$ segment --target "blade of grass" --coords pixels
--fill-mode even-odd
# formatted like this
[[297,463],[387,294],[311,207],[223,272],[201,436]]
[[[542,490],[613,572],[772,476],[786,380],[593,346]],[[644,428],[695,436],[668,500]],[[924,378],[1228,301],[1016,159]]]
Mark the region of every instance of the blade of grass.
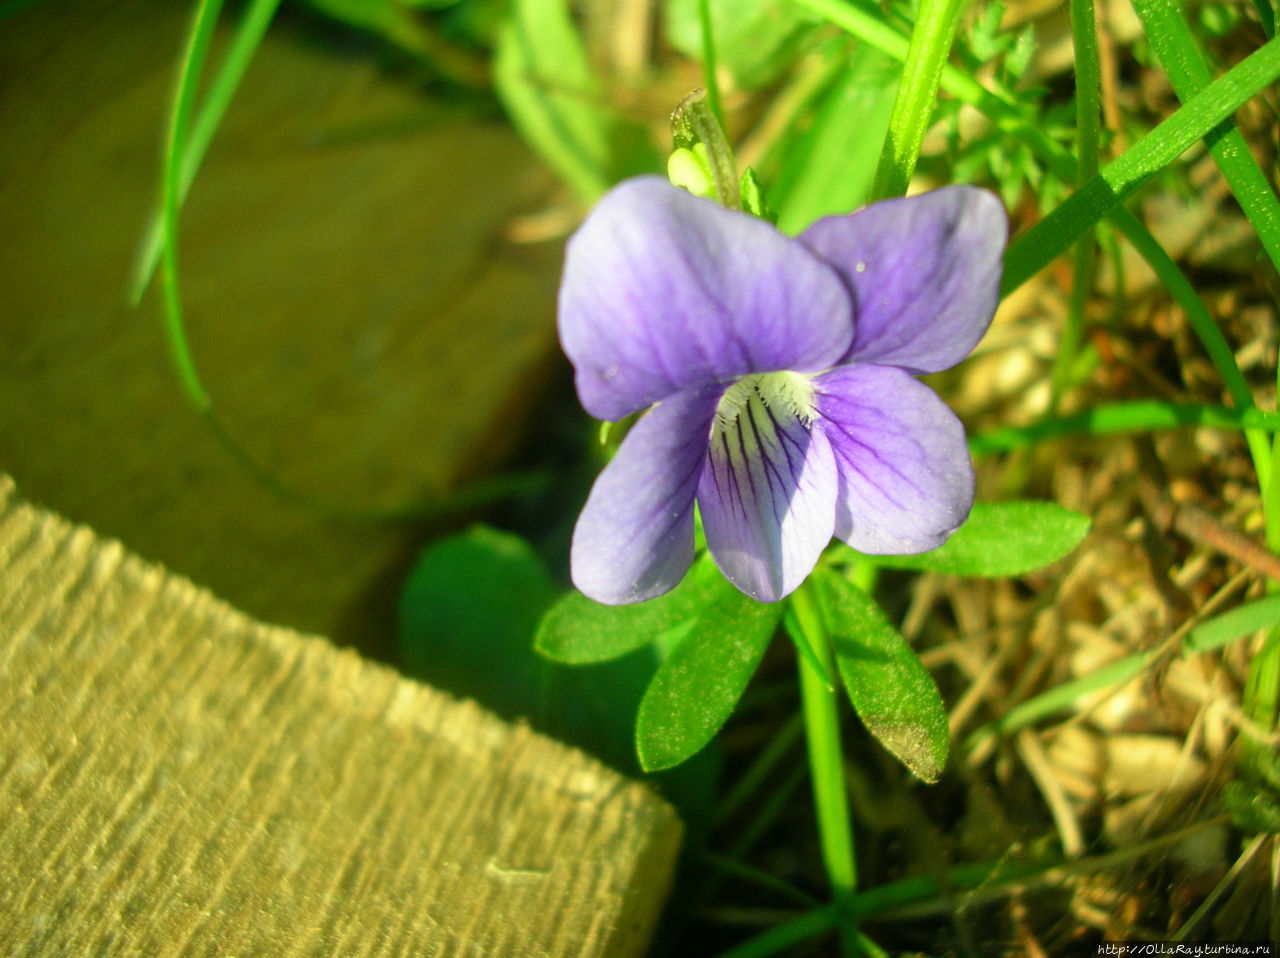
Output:
[[1280,413],[1262,411],[1255,408],[1244,410],[1208,405],[1171,403],[1155,400],[1139,400],[1121,403],[1100,405],[1082,413],[1048,419],[1026,426],[993,429],[970,437],[970,449],[976,455],[1012,450],[1059,437],[1083,434],[1098,436],[1197,426],[1231,430],[1248,430],[1262,432],[1280,432]]
[[[237,89],[280,4],[280,0],[251,0],[240,21],[233,39],[191,127],[191,135],[183,140],[179,167],[177,202],[180,209],[185,200],[206,153]],[[151,280],[160,259],[163,231],[163,210],[156,209],[149,222],[130,282],[129,295],[135,305],[140,301]]]
[[[823,860],[832,891],[844,953],[851,958],[857,952],[856,927],[851,908],[857,883],[857,869],[843,765],[836,694],[804,656],[797,656],[802,704],[814,801]],[[832,645],[818,597],[810,579],[791,594],[790,606],[812,649],[821,657],[824,670],[829,675],[836,674]]]
[[833,929],[837,923],[837,914],[834,906],[828,906],[804,914],[775,926],[742,944],[721,953],[717,958],[767,958]]
[[717,75],[717,60],[710,4],[710,0],[698,0],[698,12],[701,31],[704,79],[709,107],[716,120],[723,128],[725,124]]
[[[965,742],[965,751],[969,753],[996,734],[1006,735],[1070,707],[1080,697],[1114,688],[1134,678],[1176,651],[1180,657],[1187,658],[1214,650],[1276,624],[1280,607],[1280,596],[1267,596],[1193,625],[1189,623],[1157,647],[1109,663],[1091,672],[1057,686],[1013,706],[1002,718],[976,729]],[[1280,649],[1280,642],[1270,645]]]
[[222,4],[221,0],[198,0],[187,45],[181,60],[165,145],[160,206],[162,214],[160,241],[162,245],[161,270],[164,304],[164,316],[172,360],[185,396],[197,411],[204,413],[210,409],[210,401],[196,370],[187,339],[182,314],[178,277],[178,251],[177,232],[181,151],[186,140],[199,82]]
[[[1075,58],[1077,138],[1077,188],[1099,173],[1098,153],[1100,133],[1100,77],[1094,5],[1091,0],[1071,0],[1069,8]],[[1086,231],[1075,245],[1072,282],[1066,322],[1063,328],[1051,373],[1049,411],[1055,413],[1076,362],[1084,327],[1085,313],[1095,262],[1094,231]]]
[[611,160],[610,133],[611,119],[598,104],[599,83],[565,0],[517,0],[500,26],[493,66],[496,90],[515,126],[586,205],[593,203],[609,188]]
[[[1280,205],[1265,174],[1254,159],[1240,130],[1229,119],[1210,132],[1206,139],[1210,152],[1247,218],[1253,226],[1273,264],[1280,270]],[[1163,67],[1178,98],[1185,103],[1213,81],[1210,69],[1199,49],[1179,4],[1168,0],[1133,0],[1133,6],[1141,21],[1152,50]]]
[[1051,213],[1010,246],[1006,255],[1002,295],[1013,291],[1046,266],[1073,241],[1131,195],[1150,178],[1174,160],[1280,75],[1280,38],[1264,45],[1203,89],[1148,134],[1105,167]]
[[455,493],[403,506],[369,509],[319,501],[283,484],[248,453],[227,431],[212,409],[212,401],[199,376],[189,347],[183,315],[179,268],[178,217],[180,200],[181,160],[179,145],[186,142],[199,83],[223,0],[200,0],[196,7],[187,43],[180,61],[175,93],[165,139],[160,200],[161,220],[159,272],[162,291],[162,313],[172,361],[184,397],[205,420],[217,439],[250,475],[283,500],[328,517],[351,521],[394,522],[431,517],[502,499],[546,485],[547,477],[534,474],[499,477]]
[[905,56],[901,80],[870,195],[871,201],[905,195],[936,103],[940,78],[950,52],[964,0],[921,0],[916,21]]

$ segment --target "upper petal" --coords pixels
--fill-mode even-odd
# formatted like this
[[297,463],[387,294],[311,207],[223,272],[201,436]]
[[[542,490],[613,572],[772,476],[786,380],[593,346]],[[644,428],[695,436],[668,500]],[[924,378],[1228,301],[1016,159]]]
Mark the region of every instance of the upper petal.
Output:
[[717,421],[697,495],[708,546],[717,566],[743,593],[761,601],[777,601],[794,590],[811,571],[833,535],[838,484],[832,449],[822,432],[787,414],[785,409],[755,401],[747,403],[734,421],[723,426]]
[[571,577],[576,587],[589,597],[605,604],[623,604],[655,597],[672,589],[689,569],[694,553],[693,501],[707,451],[709,425],[719,396],[686,392],[669,398],[637,421],[595,483],[575,527],[571,548]]
[[1003,252],[1007,238],[1007,217],[998,199],[988,191],[966,186],[953,186],[916,196],[879,202],[850,215],[824,218],[808,228],[799,239],[839,271],[856,295],[856,337],[844,360],[899,366],[915,373],[934,372],[951,367],[969,354],[988,328],[998,302]]
[[819,415],[818,425],[830,440],[840,478],[835,535],[865,554],[912,554],[931,550],[942,544],[967,518],[974,499],[974,473],[961,422],[933,391],[899,368],[848,364],[814,379],[815,401]]
[[799,243],[757,218],[720,207],[655,177],[641,177],[617,185],[596,206],[568,243],[559,299],[559,333],[564,350],[574,366],[581,404],[596,418],[615,420],[679,391],[723,382],[747,373],[783,369],[815,371],[829,367],[848,349],[853,337],[850,296],[838,273]]

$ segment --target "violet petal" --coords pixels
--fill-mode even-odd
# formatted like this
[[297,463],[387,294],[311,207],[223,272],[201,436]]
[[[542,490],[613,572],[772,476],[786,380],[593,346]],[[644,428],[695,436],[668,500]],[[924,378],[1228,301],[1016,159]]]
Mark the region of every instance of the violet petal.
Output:
[[974,500],[974,473],[961,422],[931,389],[899,369],[868,364],[839,367],[814,379],[815,397],[822,429],[830,441],[841,480],[834,535],[865,554],[913,554],[939,547],[966,519]]
[[968,355],[986,331],[998,303],[1003,251],[1007,237],[1007,217],[998,199],[988,191],[966,186],[953,186],[916,196],[881,202],[849,215],[824,218],[811,225],[799,240],[838,270],[855,294],[856,338],[842,362],[868,362],[901,367],[915,373],[934,372],[949,368]]
[[625,438],[615,456],[598,477],[575,526],[571,549],[571,577],[576,587],[592,599],[609,605],[636,602],[661,595],[675,586],[689,568],[694,554],[693,500],[706,455],[708,430],[719,395],[688,392],[672,396],[638,420]]
[[600,201],[568,243],[559,300],[559,329],[562,346],[574,366],[579,397],[586,410],[597,418],[615,420],[680,391],[725,382],[747,373],[786,369],[813,373],[833,365],[853,342],[850,292],[832,267],[763,220],[717,206],[655,177],[642,177],[619,184]]
[[810,573],[834,532],[838,479],[830,445],[820,430],[807,428],[801,421],[759,405],[752,406],[727,429],[713,429],[711,447],[698,489],[698,500],[709,550],[721,571],[744,593],[760,601],[777,601],[795,589]]

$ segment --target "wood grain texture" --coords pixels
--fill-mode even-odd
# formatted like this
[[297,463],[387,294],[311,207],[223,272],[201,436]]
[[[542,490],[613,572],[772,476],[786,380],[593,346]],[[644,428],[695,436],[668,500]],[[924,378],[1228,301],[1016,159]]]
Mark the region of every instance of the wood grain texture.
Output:
[[9,479],[0,474],[0,875],[0,953],[7,955],[273,955],[557,956],[627,958],[643,952],[667,889],[681,827],[670,806],[583,755],[312,637],[256,622],[187,581],[20,499]]

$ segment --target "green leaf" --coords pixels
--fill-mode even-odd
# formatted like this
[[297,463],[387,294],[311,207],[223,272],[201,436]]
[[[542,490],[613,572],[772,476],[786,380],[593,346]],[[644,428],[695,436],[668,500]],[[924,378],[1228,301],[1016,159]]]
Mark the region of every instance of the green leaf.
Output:
[[748,167],[742,175],[739,182],[741,206],[744,211],[775,224],[777,220],[777,214],[770,206],[767,201],[757,175],[753,169]]
[[1191,652],[1206,652],[1260,630],[1280,625],[1280,594],[1269,596],[1249,602],[1202,622],[1191,630],[1184,642],[1184,648]]
[[1088,517],[1051,502],[1017,501],[1000,503],[975,503],[969,519],[944,545],[930,552],[915,555],[867,557],[870,561],[881,567],[924,570],[964,576],[1000,577],[1020,575],[1047,565],[1072,552],[1091,527]]
[[798,233],[822,216],[847,213],[866,202],[898,88],[899,71],[894,60],[870,46],[859,45],[848,57],[849,61],[814,111],[811,128],[793,138],[769,195],[778,211],[779,229],[790,234]]
[[530,639],[544,611],[554,602],[559,590],[539,557],[522,538],[478,525],[464,533],[429,545],[421,554],[403,590],[399,606],[399,645],[406,672],[461,695],[476,698],[504,716],[537,716],[545,676],[542,662],[529,651]]
[[[727,70],[739,87],[757,89],[777,79],[792,63],[803,39],[812,28],[814,18],[788,0],[710,0],[710,17],[719,65]],[[668,0],[666,12],[667,34],[672,46],[692,60],[700,61],[703,55],[702,34],[698,0]]]
[[[549,662],[534,651],[531,639],[539,619],[560,593],[544,563],[521,538],[478,525],[462,534],[427,546],[407,582],[399,606],[399,642],[406,673],[457,694],[471,697],[506,718],[526,718],[538,730],[587,751],[628,776],[641,773],[635,749],[635,717],[642,697],[659,664],[660,649],[647,646],[608,663],[583,669]],[[710,818],[720,757],[710,749],[694,761],[656,777],[656,783],[695,829]]]
[[636,724],[636,744],[641,766],[647,771],[669,768],[684,762],[707,745],[731,714],[767,648],[783,611],[783,603],[757,603],[726,582],[727,588],[713,604],[705,608],[695,628],[674,648],[659,668],[642,698]]
[[602,87],[592,69],[565,0],[515,0],[512,13],[499,30],[494,66],[495,89],[518,130],[585,203],[593,203],[609,186],[611,119],[596,105]]
[[577,592],[564,595],[544,616],[537,630],[535,649],[548,659],[567,664],[585,664],[608,661],[655,642],[664,647],[674,646],[692,629],[701,613],[731,586],[718,571],[708,554],[697,560],[680,585],[665,595],[642,603],[614,606],[598,603]]
[[927,784],[938,781],[949,753],[949,729],[943,701],[932,677],[874,600],[845,578],[828,571],[818,579],[819,594],[840,675],[854,708],[867,730],[915,775]]

